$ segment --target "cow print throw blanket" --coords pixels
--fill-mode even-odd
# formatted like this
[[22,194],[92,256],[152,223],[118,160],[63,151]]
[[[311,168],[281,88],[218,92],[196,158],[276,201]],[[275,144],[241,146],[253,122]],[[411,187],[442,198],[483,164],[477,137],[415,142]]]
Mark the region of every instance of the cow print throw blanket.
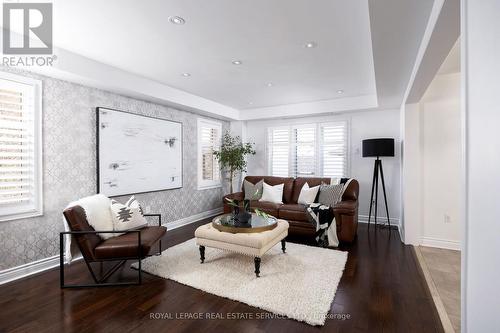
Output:
[[311,223],[315,224],[316,232],[315,238],[319,247],[338,247],[339,243],[337,235],[335,217],[332,209],[330,209],[335,203],[341,200],[344,191],[350,183],[350,179],[346,178],[340,179],[332,179],[330,185],[321,185],[320,190],[329,192],[327,196],[330,200],[334,197],[333,201],[328,202],[320,202],[322,201],[310,204],[306,208],[307,214]]

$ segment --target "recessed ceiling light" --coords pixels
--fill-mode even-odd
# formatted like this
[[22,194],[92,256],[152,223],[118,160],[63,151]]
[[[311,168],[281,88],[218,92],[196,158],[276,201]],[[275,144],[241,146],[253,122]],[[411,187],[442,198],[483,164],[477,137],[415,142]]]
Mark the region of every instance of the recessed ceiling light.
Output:
[[312,42],[307,42],[304,46],[307,48],[315,48],[317,45],[317,43],[310,41]]
[[344,92],[344,90],[337,90],[338,95],[339,94],[343,94]]
[[181,25],[185,24],[185,19],[179,16],[171,16],[167,19],[172,23],[177,25]]
[[267,83],[268,88],[269,87],[272,87],[274,84],[271,82]]
[[187,73],[182,73],[182,76],[186,77],[190,77],[191,75],[192,74],[185,72]]
[[249,105],[253,105],[253,102],[248,102]]
[[242,61],[240,60],[236,60],[232,61],[232,64],[237,65],[241,65],[242,63]]

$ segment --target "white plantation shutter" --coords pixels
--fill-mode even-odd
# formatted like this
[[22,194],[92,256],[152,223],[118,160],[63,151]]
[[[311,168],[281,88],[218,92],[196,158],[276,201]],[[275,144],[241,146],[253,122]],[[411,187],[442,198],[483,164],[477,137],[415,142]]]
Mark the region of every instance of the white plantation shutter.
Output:
[[340,122],[270,128],[268,130],[268,141],[267,145],[268,153],[268,162],[269,174],[273,176],[290,177],[348,177],[348,125],[347,121],[338,121]]
[[20,76],[4,73],[0,73],[0,220],[6,220],[42,214],[41,171],[41,114],[40,102],[41,86],[40,81],[28,79]]
[[321,125],[321,133],[320,137],[321,141],[320,147],[321,163],[321,171],[323,177],[334,177],[338,178],[347,176],[347,122],[337,122],[335,123],[330,123]]
[[316,125],[311,125],[307,126],[302,126],[293,128],[293,135],[292,140],[293,144],[291,169],[291,176],[298,177],[309,177],[315,176],[317,172],[316,153]]
[[219,164],[213,153],[215,151],[219,151],[221,144],[221,132],[222,128],[220,123],[202,119],[198,119],[198,133],[199,137],[198,144],[199,157],[198,176],[198,185],[199,189],[212,187],[220,185],[220,171]]
[[268,150],[269,172],[271,176],[288,177],[289,173],[289,158],[290,136],[290,132],[289,128],[268,128]]

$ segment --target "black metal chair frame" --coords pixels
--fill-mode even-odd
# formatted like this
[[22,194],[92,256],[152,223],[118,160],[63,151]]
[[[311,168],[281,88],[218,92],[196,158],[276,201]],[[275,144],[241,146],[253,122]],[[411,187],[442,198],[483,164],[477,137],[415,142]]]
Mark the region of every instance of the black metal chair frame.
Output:
[[[121,286],[140,285],[142,282],[142,259],[150,255],[142,255],[141,238],[140,230],[114,231],[93,231],[70,231],[60,232],[59,240],[60,242],[60,288],[79,288],[98,287]],[[64,259],[64,235],[93,234],[98,234],[101,233],[137,233],[138,239],[138,251],[137,256],[127,257],[118,257],[95,260],[88,260],[83,256],[84,261],[88,268],[95,283],[91,284],[73,284],[71,285],[65,284]],[[138,278],[136,282],[121,282],[109,283],[105,282],[108,278],[114,274],[127,260],[138,260]],[[116,261],[120,261],[112,267],[99,278],[98,279],[90,264],[96,262],[100,262],[101,264],[106,261]],[[145,217],[153,216],[158,217],[159,226],[161,226],[161,214],[144,214]],[[159,245],[159,252],[155,255],[160,255],[162,251],[161,239],[158,241]],[[77,241],[80,251],[83,252]]]

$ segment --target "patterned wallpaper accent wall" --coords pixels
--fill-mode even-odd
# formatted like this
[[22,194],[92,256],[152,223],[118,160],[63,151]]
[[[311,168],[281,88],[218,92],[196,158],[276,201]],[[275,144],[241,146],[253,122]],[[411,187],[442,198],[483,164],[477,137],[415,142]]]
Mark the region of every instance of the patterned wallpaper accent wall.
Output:
[[[183,122],[183,188],[136,195],[139,202],[151,207],[150,211],[161,213],[163,223],[171,222],[222,206],[222,190],[218,188],[198,191],[197,186],[197,121],[198,115],[188,112],[115,94],[105,91],[39,75],[6,68],[0,70],[43,80],[43,171],[44,215],[39,217],[0,222],[0,271],[59,254],[58,233],[63,230],[62,212],[68,203],[82,197],[95,194],[96,190],[96,119],[95,108],[101,106],[159,118]],[[222,121],[224,131],[229,129],[229,122]],[[117,197],[118,201],[125,202],[128,197]]]

